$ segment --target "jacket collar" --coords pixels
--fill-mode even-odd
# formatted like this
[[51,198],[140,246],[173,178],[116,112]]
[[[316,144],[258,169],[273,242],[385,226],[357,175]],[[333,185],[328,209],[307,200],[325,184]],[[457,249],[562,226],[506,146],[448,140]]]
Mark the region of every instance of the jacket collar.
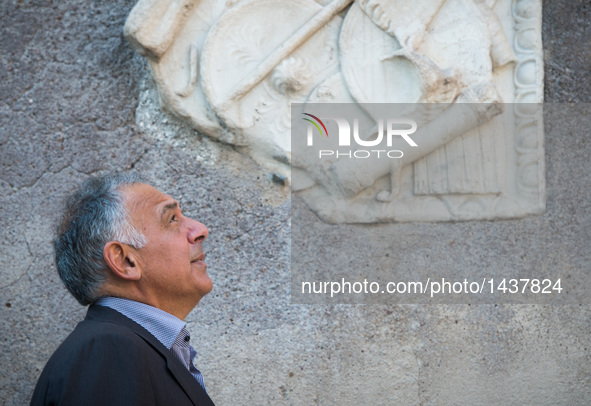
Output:
[[154,336],[141,326],[132,320],[113,309],[103,306],[95,305],[91,305],[88,309],[85,320],[93,320],[113,323],[127,327],[144,340],[166,359],[166,365],[169,370],[181,387],[196,406],[209,405],[214,406],[213,402],[202,387],[180,361],[159,341]]

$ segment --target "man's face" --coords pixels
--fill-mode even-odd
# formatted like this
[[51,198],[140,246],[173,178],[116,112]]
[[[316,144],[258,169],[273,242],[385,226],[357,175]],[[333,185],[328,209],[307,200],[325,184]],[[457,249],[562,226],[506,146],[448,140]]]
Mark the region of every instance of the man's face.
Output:
[[188,308],[187,313],[198,303],[200,299],[212,290],[213,284],[206,272],[207,268],[202,244],[209,234],[205,225],[182,215],[179,204],[169,196],[146,184],[133,184],[123,189],[125,204],[132,218],[132,223],[146,236],[147,244],[136,252],[137,264],[142,271],[141,282],[146,295],[153,300],[152,305],[176,315],[183,312],[178,310]]

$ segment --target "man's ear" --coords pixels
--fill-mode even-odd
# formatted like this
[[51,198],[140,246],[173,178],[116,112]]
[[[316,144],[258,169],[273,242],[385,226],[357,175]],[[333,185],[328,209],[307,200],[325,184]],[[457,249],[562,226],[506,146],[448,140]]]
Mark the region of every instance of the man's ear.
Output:
[[137,262],[135,252],[131,246],[115,241],[110,241],[105,246],[103,250],[103,256],[107,265],[117,277],[127,280],[139,280],[141,277],[141,271]]

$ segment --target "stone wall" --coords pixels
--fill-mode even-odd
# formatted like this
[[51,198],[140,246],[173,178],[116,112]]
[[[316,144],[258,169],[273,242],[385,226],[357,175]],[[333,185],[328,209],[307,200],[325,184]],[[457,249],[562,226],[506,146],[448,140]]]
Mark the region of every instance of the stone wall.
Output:
[[[206,248],[215,290],[187,317],[211,397],[220,405],[261,404],[416,405],[481,404],[580,405],[591,404],[590,306],[482,305],[425,306],[411,305],[320,306],[290,304],[289,244],[290,210],[289,191],[272,181],[271,175],[231,148],[210,140],[159,110],[156,92],[145,64],[122,37],[122,26],[133,5],[133,1],[89,2],[72,0],[54,1],[4,1],[0,6],[0,271],[0,403],[8,405],[26,405],[47,358],[86,312],[68,295],[55,274],[51,245],[52,232],[63,197],[89,175],[113,170],[134,171],[183,203],[186,214],[207,224],[211,232]],[[562,137],[559,132],[549,132],[546,140],[547,212],[541,216],[504,222],[503,229],[514,229],[513,238],[493,234],[487,238],[506,239],[510,254],[536,252],[547,249],[558,254],[546,265],[558,268],[567,263],[589,268],[590,215],[591,187],[588,173],[591,144],[581,133]],[[546,73],[545,102],[591,103],[591,3],[587,0],[544,1],[543,33]],[[488,236],[486,224],[475,222],[456,226],[447,239],[455,241]],[[415,233],[436,248],[432,232],[422,223]],[[467,267],[473,259],[467,247],[457,262]],[[519,238],[532,232],[543,231],[539,238]],[[537,239],[546,245],[535,248]]]

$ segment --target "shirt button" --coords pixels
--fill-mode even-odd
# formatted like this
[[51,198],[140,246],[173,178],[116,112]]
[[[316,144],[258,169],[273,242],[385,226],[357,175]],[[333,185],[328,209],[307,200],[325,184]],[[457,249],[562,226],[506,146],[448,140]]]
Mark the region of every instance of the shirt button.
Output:
[[189,342],[190,340],[190,336],[186,335],[184,340],[186,341],[184,342]]

